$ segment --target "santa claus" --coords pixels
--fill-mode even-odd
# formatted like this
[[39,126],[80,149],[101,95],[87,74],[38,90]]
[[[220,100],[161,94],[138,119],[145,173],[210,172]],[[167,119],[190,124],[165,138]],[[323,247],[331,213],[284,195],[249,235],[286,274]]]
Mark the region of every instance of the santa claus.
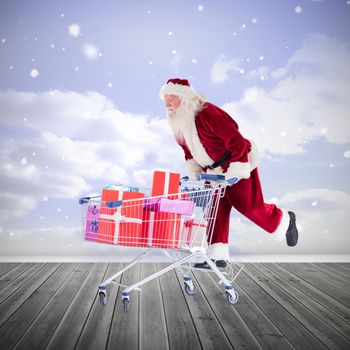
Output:
[[[177,142],[183,149],[186,161],[186,168],[190,179],[196,179],[197,175],[203,173],[220,174],[225,175],[227,181],[234,183],[226,189],[225,195],[220,201],[215,225],[208,256],[220,267],[225,267],[229,257],[228,243],[230,212],[232,207],[269,233],[274,238],[280,241],[286,239],[288,246],[296,246],[298,239],[298,232],[296,224],[296,217],[294,212],[282,210],[275,205],[265,203],[258,173],[259,155],[255,144],[250,140],[246,139],[240,134],[237,123],[224,111],[215,105],[208,102],[190,86],[188,80],[175,78],[169,80],[160,90],[160,97],[166,101],[166,111],[167,119]],[[198,263],[196,267],[208,268],[207,263]]]

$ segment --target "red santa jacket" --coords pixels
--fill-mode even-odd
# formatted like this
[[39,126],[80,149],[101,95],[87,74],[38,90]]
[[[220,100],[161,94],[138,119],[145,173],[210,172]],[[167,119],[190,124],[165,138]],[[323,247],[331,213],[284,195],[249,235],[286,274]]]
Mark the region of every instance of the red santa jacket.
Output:
[[[253,142],[244,138],[239,132],[237,123],[224,111],[218,107],[210,103],[206,102],[200,112],[194,117],[193,124],[188,129],[184,131],[184,138],[178,142],[185,152],[186,165],[187,171],[190,177],[194,179],[197,174],[205,172],[225,175],[227,179],[235,177],[239,179],[245,178],[249,178],[251,171],[256,168],[259,162],[259,156],[256,148]],[[228,150],[232,154],[218,167],[212,170],[207,168],[222,157]]]

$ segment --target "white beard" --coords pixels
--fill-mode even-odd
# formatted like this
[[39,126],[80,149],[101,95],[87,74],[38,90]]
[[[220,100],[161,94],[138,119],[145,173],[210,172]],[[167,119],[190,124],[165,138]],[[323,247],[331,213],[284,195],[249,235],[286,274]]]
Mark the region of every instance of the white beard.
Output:
[[189,106],[184,106],[182,103],[176,110],[169,108],[166,109],[166,114],[168,122],[172,130],[174,136],[176,140],[180,142],[184,139],[184,135],[187,131],[191,129],[194,122],[194,118],[198,108],[192,108]]

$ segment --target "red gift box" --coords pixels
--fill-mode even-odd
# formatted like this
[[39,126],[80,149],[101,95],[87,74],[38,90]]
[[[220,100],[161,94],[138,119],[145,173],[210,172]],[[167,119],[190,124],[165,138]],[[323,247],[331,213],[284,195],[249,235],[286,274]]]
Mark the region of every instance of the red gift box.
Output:
[[[144,194],[137,192],[129,192],[107,189],[103,189],[100,212],[100,218],[96,242],[104,243],[128,246],[142,246],[142,218],[144,199]],[[112,205],[118,205],[118,201],[122,201],[122,205],[117,206]]]
[[161,171],[154,171],[153,177],[153,181],[151,193],[151,196],[158,196],[166,194],[174,194],[179,192],[180,178],[180,174],[176,173],[167,172]]
[[[181,215],[177,214],[158,212],[150,211],[144,208],[143,215],[143,223],[142,232],[143,240],[147,246],[163,248],[174,248],[178,246],[178,239],[179,239]],[[155,171],[153,177],[153,181],[151,193],[152,196],[159,196],[179,193],[180,175],[181,174],[161,171]],[[171,196],[164,196],[167,198],[171,198]]]

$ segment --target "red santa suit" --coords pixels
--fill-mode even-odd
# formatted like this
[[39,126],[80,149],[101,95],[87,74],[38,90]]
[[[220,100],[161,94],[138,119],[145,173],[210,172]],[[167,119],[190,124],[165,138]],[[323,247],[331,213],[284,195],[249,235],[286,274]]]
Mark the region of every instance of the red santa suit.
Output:
[[[259,156],[255,144],[251,141],[244,138],[239,131],[237,123],[224,111],[211,103],[205,102],[193,119],[192,124],[183,131],[183,138],[177,141],[184,151],[187,171],[192,179],[202,172],[226,175],[226,179],[238,178],[238,182],[226,189],[225,195],[220,201],[212,239],[208,254],[213,260],[229,260],[228,244],[230,213],[232,207],[279,240],[285,239],[285,234],[289,224],[289,217],[287,212],[283,211],[273,204],[266,204],[264,200],[258,173]],[[187,97],[193,90],[190,86],[176,84],[174,93],[174,86],[169,86],[169,81],[161,93],[166,94],[176,94]],[[224,156],[228,151],[232,152],[221,165],[212,170],[207,168]],[[184,89],[185,94],[181,94]],[[186,87],[192,90],[188,91]]]

